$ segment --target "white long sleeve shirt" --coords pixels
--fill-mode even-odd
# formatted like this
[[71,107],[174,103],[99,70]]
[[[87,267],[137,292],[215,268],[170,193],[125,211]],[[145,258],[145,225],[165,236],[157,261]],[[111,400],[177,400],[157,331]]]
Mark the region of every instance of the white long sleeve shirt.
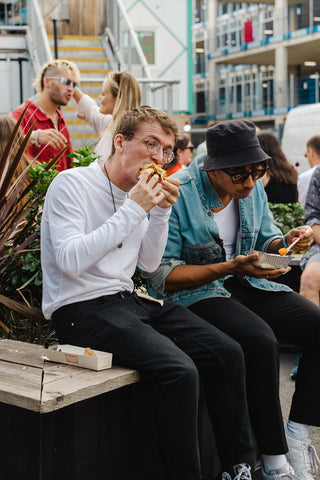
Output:
[[100,109],[96,102],[88,95],[84,95],[80,100],[77,106],[77,117],[85,121],[94,129],[96,133],[99,137],[99,141],[94,147],[95,153],[101,156],[100,160],[103,164],[107,160],[111,152],[112,142],[112,137],[111,132],[106,132],[107,127],[109,126],[112,121],[112,115],[108,115],[100,113]]
[[50,319],[53,312],[61,306],[76,302],[113,294],[122,291],[133,291],[132,277],[137,266],[148,272],[153,272],[159,265],[166,245],[171,208],[166,209],[156,206],[151,210],[149,220],[143,208],[127,197],[127,193],[111,184],[116,206],[115,214],[109,183],[97,162],[93,162],[89,167],[79,167],[61,172],[51,184],[46,197],[41,226],[41,259],[43,275],[43,298],[42,307],[45,318]]

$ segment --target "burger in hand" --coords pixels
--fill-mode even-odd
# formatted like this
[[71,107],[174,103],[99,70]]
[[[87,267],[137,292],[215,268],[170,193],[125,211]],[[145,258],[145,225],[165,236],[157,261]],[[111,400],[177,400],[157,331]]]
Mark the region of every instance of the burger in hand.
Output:
[[153,175],[157,174],[159,177],[159,181],[157,182],[161,182],[161,180],[164,180],[167,176],[167,172],[158,165],[154,163],[150,163],[143,165],[141,168],[139,178],[140,178],[143,172],[148,169],[152,169],[154,171],[152,172],[151,172],[147,180],[147,182],[149,182]]

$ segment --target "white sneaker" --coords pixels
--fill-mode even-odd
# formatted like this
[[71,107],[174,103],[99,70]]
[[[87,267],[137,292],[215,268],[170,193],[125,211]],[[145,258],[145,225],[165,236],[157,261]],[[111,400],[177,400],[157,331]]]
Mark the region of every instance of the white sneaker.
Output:
[[276,470],[272,470],[268,473],[265,471],[263,466],[261,463],[261,473],[263,480],[298,480],[298,478],[295,474],[295,472],[293,468],[288,463],[283,467],[281,468]]
[[223,480],[252,480],[251,473],[251,468],[248,464],[244,463],[243,463],[236,465],[227,470],[223,471],[219,477]]
[[288,447],[289,451],[286,455],[288,461],[293,468],[299,480],[314,480],[314,477],[317,473],[320,465],[320,461],[315,449],[312,445],[309,438],[303,441],[295,439],[289,436],[287,432],[287,428],[285,425],[285,430]]

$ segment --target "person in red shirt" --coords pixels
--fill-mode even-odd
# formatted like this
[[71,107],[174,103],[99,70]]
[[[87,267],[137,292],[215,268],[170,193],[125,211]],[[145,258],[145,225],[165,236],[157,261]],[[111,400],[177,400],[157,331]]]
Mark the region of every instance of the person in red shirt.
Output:
[[173,161],[169,165],[167,169],[168,176],[169,176],[181,169],[187,167],[191,163],[192,159],[192,155],[194,151],[194,147],[191,142],[188,135],[182,134],[176,142],[174,148],[174,154],[175,156]]
[[42,68],[39,75],[34,82],[34,86],[39,93],[38,97],[34,102],[27,100],[24,105],[13,111],[11,115],[15,120],[19,118],[27,103],[29,103],[29,107],[22,121],[21,127],[25,135],[33,123],[36,119],[36,124],[33,132],[31,136],[31,142],[27,152],[31,157],[36,158],[41,162],[47,162],[63,149],[68,143],[69,146],[65,153],[60,158],[57,163],[59,171],[69,168],[73,158],[67,158],[68,154],[72,153],[70,134],[63,116],[58,107],[67,105],[72,98],[76,86],[80,79],[80,73],[76,65],[72,62],[62,59],[58,59],[45,64]]

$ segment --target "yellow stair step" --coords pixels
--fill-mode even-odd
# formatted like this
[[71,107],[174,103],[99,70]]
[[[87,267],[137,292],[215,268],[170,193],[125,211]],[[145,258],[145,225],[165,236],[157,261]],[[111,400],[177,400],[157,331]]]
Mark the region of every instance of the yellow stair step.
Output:
[[[70,40],[74,40],[93,41],[99,41],[102,39],[98,36],[86,36],[68,35],[58,35],[57,39],[63,40],[61,39]],[[52,35],[48,35],[49,40],[50,39],[52,39],[55,37]]]
[[95,134],[70,134],[71,139],[78,139],[87,138],[85,139],[92,138],[97,138],[99,137]]
[[80,73],[90,74],[97,73],[107,74],[108,73],[112,70],[110,69],[80,69]]
[[86,124],[88,123],[83,120],[77,120],[79,119],[72,120],[69,119],[65,120],[68,125],[88,125]]
[[103,57],[101,58],[87,58],[69,57],[64,58],[69,61],[75,62],[86,62],[90,63],[91,62],[102,63],[106,63],[108,62],[108,58]]
[[81,86],[101,86],[102,82],[81,82]]
[[[58,50],[61,51],[93,51],[97,52],[100,51],[104,51],[104,49],[103,47],[85,46],[81,47],[73,46],[58,46]],[[52,44],[51,46],[51,50],[54,50],[54,46]]]

